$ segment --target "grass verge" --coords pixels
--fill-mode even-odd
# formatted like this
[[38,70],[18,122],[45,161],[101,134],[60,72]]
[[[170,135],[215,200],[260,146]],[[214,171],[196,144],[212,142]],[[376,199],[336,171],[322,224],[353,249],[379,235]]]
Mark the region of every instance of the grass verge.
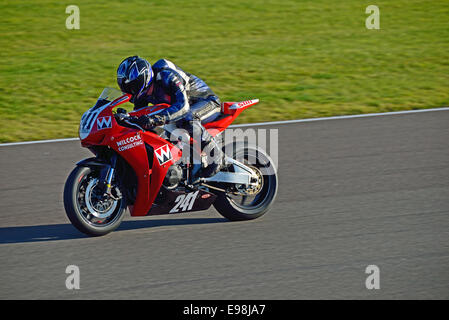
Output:
[[204,79],[225,102],[259,97],[262,103],[244,112],[238,119],[239,123],[391,111],[449,106],[449,6],[447,0],[417,0],[375,1],[380,10],[380,30],[368,30],[365,26],[365,9],[372,2],[356,0],[339,1],[321,0],[238,0],[216,1],[211,0],[131,1],[97,1],[77,0],[75,4],[80,8],[80,30],[69,30],[65,27],[67,3],[47,0],[0,1],[0,75],[0,142],[76,137],[81,114],[95,102],[103,87],[116,86],[115,73],[117,66],[124,57],[137,54],[153,62],[162,57],[168,58],[186,70]]

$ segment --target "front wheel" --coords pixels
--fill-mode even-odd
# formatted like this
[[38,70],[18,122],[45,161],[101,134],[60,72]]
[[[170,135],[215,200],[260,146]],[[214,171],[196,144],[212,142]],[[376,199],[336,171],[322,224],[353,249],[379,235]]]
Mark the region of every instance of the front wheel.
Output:
[[[121,197],[112,197],[104,194],[99,184],[100,171],[87,167],[76,167],[69,176],[66,182],[64,190],[64,205],[67,216],[73,225],[80,231],[90,236],[99,236],[104,235],[116,229],[120,224],[124,216],[124,212],[126,207],[126,201]],[[112,190],[117,194],[122,194],[118,191],[118,187],[113,185]]]
[[232,221],[252,220],[263,215],[268,211],[276,197],[278,184],[278,176],[272,159],[268,156],[266,152],[254,146],[249,146],[246,144],[234,144],[232,158],[250,167],[258,175],[258,181],[257,185],[250,189],[242,189],[242,186],[237,185],[233,192],[220,192],[214,204],[214,206],[219,213],[226,218]]

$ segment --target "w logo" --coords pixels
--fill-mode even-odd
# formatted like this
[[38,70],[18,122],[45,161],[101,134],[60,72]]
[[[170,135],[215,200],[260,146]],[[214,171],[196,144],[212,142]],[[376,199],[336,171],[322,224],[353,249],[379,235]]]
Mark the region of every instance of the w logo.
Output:
[[109,116],[105,117],[101,117],[97,119],[97,126],[98,130],[106,129],[107,128],[111,128],[112,126],[111,117]]
[[161,165],[171,160],[172,159],[172,155],[168,144],[165,145],[155,150],[154,152],[158,160],[160,165]]

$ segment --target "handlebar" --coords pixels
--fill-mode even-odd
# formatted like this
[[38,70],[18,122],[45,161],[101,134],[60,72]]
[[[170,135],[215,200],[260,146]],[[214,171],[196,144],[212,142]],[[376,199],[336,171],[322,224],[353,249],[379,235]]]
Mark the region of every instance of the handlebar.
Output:
[[145,131],[147,130],[145,130],[141,127],[135,123],[129,121],[125,119],[124,122],[130,125],[138,128],[140,130]]
[[134,116],[130,116],[125,109],[118,108],[116,113],[113,115],[118,123],[124,123],[131,127],[135,127],[143,131],[149,131],[154,132],[154,128],[164,125],[167,122],[163,118],[156,116],[152,117],[148,117],[148,115],[144,115],[148,118],[144,119],[140,119],[145,116],[143,115],[139,117]]
[[140,130],[145,131],[144,129],[137,124],[130,121],[128,120],[132,117],[128,115],[130,114],[124,113],[115,113],[114,116],[116,120],[119,124],[121,123],[125,123],[129,125],[129,126],[136,127]]

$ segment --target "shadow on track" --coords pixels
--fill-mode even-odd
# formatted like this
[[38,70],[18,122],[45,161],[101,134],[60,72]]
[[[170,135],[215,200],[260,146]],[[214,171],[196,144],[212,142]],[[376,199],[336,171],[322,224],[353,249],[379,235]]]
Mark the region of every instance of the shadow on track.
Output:
[[[89,237],[81,233],[70,224],[54,224],[52,225],[22,226],[18,227],[8,227],[0,228],[0,244],[16,243],[35,242],[62,240],[89,238]],[[138,220],[123,221],[117,230],[111,233],[122,231],[149,228],[163,226],[186,225],[203,224],[219,223],[228,221],[224,218],[181,218],[179,219]]]

